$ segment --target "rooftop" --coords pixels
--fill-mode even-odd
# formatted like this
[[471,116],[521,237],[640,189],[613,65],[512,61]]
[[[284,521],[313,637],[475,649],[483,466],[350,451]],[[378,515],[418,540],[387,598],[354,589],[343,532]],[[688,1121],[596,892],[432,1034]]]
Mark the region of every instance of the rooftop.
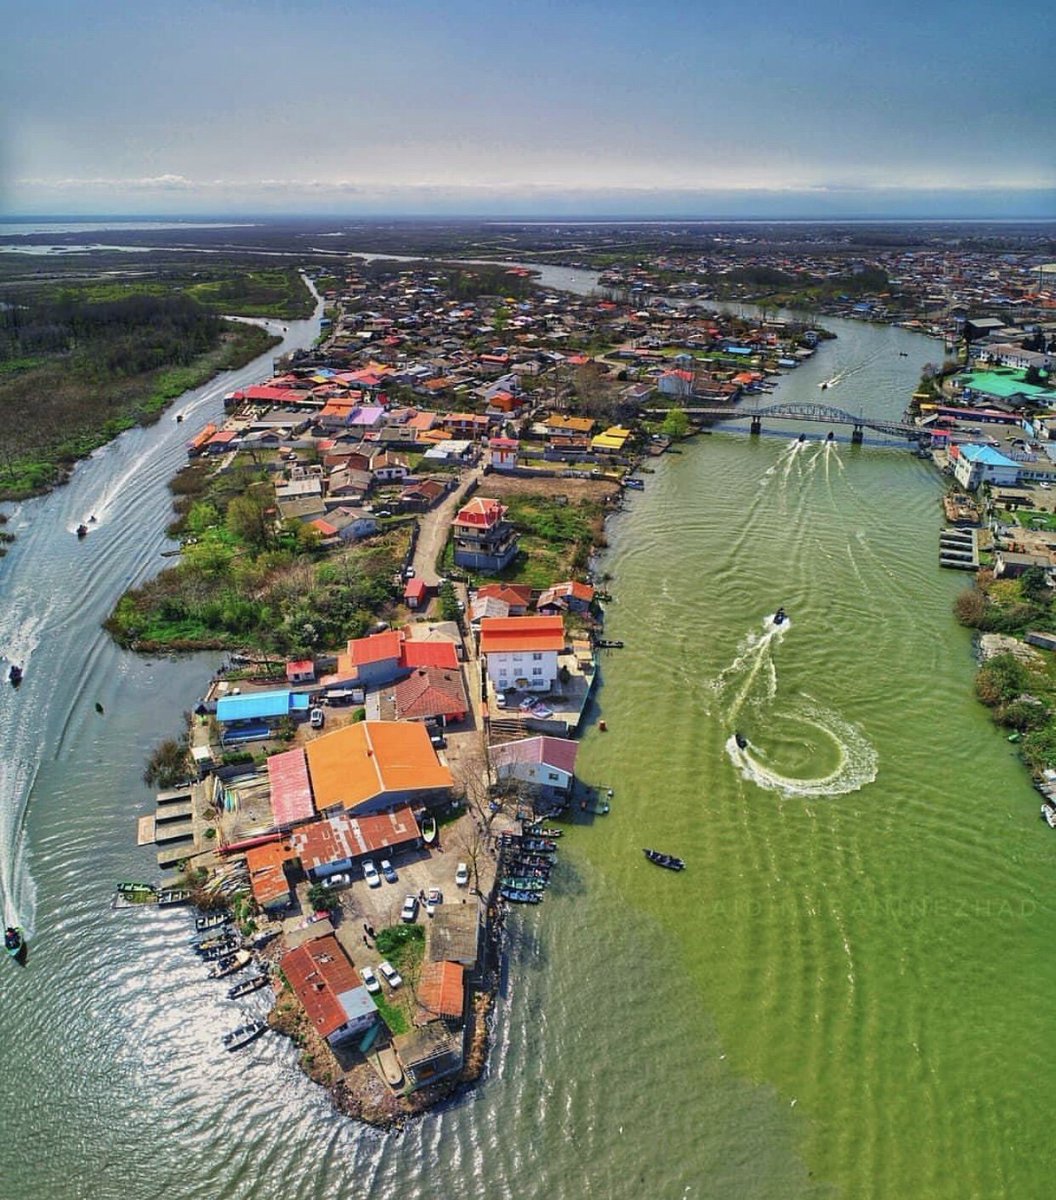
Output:
[[485,617],[481,622],[480,649],[481,654],[515,652],[561,651],[565,643],[563,622],[560,616],[526,616],[522,617]]

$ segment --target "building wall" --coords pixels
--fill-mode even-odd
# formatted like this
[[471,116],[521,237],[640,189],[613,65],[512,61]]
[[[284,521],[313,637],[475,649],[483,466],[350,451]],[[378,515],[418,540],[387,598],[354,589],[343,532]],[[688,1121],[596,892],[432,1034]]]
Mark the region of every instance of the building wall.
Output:
[[[558,655],[556,651],[528,652],[521,653],[493,652],[486,655],[488,677],[496,691],[503,691],[510,688],[527,686],[528,690],[547,691],[552,688],[558,673]],[[515,681],[522,678],[528,681],[527,685],[520,685]]]

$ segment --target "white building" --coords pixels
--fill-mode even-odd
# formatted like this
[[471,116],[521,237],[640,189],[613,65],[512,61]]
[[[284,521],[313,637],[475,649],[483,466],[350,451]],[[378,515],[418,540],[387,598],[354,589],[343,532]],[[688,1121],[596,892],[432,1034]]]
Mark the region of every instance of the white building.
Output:
[[552,690],[558,674],[558,655],[564,648],[565,641],[562,618],[558,616],[551,617],[526,616],[522,617],[485,617],[480,623],[480,653],[485,657],[488,677],[494,691],[519,690],[545,692]]
[[967,490],[974,490],[983,483],[1001,486],[1013,486],[1019,481],[1020,464],[1004,456],[990,446],[968,444],[955,447],[954,474],[958,482]]

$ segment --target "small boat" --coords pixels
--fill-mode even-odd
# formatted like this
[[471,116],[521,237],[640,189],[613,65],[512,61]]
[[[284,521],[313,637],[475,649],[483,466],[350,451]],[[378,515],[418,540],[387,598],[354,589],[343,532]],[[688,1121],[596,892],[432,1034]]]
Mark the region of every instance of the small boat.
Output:
[[226,1050],[235,1051],[247,1045],[263,1033],[268,1028],[266,1020],[258,1018],[253,1018],[223,1036],[222,1042]]
[[835,440],[834,431],[829,431],[828,435],[826,440],[831,442]]
[[632,478],[624,479],[624,487],[635,490],[644,490],[644,482],[638,479]]
[[644,849],[644,853],[650,862],[670,870],[679,871],[685,869],[685,862],[680,858],[662,853],[651,849]]
[[211,944],[204,949],[195,945],[195,950],[204,961],[216,961],[224,959],[239,949],[239,940],[233,937],[219,939],[211,940]]
[[228,991],[228,998],[233,999],[238,999],[267,985],[270,981],[267,975],[259,974],[247,978],[232,986]]
[[155,893],[156,889],[154,885],[144,882],[130,882],[126,881],[117,883],[116,891],[123,894],[144,893]]
[[9,669],[8,676],[9,683],[16,688],[21,684],[23,677],[23,669],[16,664],[12,664]]
[[525,827],[525,833],[530,836],[551,839],[560,838],[563,834],[563,830],[559,828],[549,827],[542,827],[535,825]]
[[191,892],[185,889],[177,889],[171,888],[160,890],[157,894],[157,902],[160,907],[169,906],[182,905],[190,902]]
[[6,954],[12,959],[21,962],[25,954],[26,944],[22,927],[10,926],[6,928],[4,942]]
[[501,878],[501,886],[507,889],[521,891],[541,891],[545,889],[547,883],[544,879],[533,877],[510,876]]
[[899,352],[899,357],[908,357],[908,352]]
[[1051,828],[1056,828],[1056,808],[1048,804],[1041,804],[1041,816]]
[[214,932],[207,936],[203,939],[191,943],[194,949],[200,953],[235,940],[235,935],[232,930],[225,928],[219,928]]
[[797,441],[800,443],[805,443],[807,439],[805,434],[799,434]]
[[514,903],[522,903],[537,904],[541,902],[542,898],[542,893],[535,891],[524,891],[517,889],[504,887],[500,887],[499,893],[502,898]]
[[779,607],[773,615],[772,622],[774,626],[779,626],[787,620],[787,615],[783,607]]
[[229,913],[222,911],[210,913],[195,918],[195,927],[196,931],[201,932],[221,927],[227,924],[231,921],[231,917]]
[[237,972],[247,966],[252,959],[252,955],[246,950],[240,950],[236,952],[218,960],[211,965],[208,974],[210,978],[221,978]]
[[737,747],[742,750],[746,749],[748,746],[748,741],[746,737],[738,731],[734,734]]
[[184,415],[182,413],[178,413],[175,417],[175,423],[182,423],[184,419]]
[[429,815],[424,818],[422,825],[422,834],[423,842],[427,845],[432,845],[436,843],[438,832],[437,822],[433,816]]

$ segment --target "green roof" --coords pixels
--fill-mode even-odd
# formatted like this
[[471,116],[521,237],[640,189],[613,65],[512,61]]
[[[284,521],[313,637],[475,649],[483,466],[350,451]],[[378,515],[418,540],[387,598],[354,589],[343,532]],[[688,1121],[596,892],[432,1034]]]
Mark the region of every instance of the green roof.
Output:
[[1024,373],[1020,371],[1013,373],[973,372],[959,377],[970,389],[1003,398],[1018,394],[1034,397],[1044,400],[1056,402],[1056,392],[1024,382]]

